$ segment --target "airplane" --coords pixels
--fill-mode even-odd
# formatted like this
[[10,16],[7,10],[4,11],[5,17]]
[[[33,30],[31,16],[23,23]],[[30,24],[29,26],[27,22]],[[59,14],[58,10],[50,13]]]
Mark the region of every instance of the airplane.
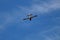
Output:
[[34,15],[34,16],[31,14],[27,15],[29,17],[27,18],[22,19],[24,20],[28,20],[28,18],[31,22],[32,18],[37,17],[37,15]]

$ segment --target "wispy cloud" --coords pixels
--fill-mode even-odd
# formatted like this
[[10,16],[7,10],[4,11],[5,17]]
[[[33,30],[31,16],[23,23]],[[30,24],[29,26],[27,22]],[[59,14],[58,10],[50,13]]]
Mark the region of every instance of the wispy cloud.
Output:
[[[43,4],[40,5],[35,5],[33,7],[34,10],[38,11],[38,12],[45,13],[45,12],[49,12],[57,9],[60,8],[60,1],[56,0],[56,1],[52,1],[47,3],[46,2],[43,2]],[[57,1],[57,2],[56,1]],[[35,7],[35,8],[34,7]]]
[[8,14],[7,15],[5,14],[4,16],[2,15],[3,16],[1,20],[5,21],[1,23],[3,24],[0,25],[0,30],[4,30],[6,27],[5,26],[9,23],[13,22],[13,18]]
[[47,31],[46,31],[41,34],[41,32],[39,33],[34,34],[36,33],[32,33],[26,36],[25,39],[28,40],[60,40],[60,34],[59,30],[60,32],[60,27],[56,26],[57,27],[52,28],[52,31],[51,29]]
[[[60,0],[50,0],[46,2],[38,0],[36,1],[37,0],[33,0],[33,2],[31,6],[31,7],[28,8],[22,7],[23,8],[19,7],[29,13],[35,13],[33,12],[41,13],[45,13],[50,12],[54,10],[56,10],[60,8]],[[36,4],[36,2],[37,2],[37,3]],[[39,3],[38,4],[38,2],[39,2]]]

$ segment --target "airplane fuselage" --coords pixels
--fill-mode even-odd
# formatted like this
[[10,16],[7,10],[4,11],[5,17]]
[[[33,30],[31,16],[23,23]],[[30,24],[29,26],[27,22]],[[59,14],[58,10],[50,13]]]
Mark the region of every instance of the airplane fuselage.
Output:
[[30,16],[28,17],[31,22],[32,17],[33,16]]

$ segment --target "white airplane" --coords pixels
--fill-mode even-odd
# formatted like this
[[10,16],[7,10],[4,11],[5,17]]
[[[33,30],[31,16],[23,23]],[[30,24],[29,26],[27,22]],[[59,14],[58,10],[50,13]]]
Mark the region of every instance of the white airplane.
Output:
[[28,18],[31,22],[32,18],[37,17],[37,15],[34,15],[34,16],[31,14],[27,15],[29,17],[27,18],[22,19],[24,20],[28,20]]

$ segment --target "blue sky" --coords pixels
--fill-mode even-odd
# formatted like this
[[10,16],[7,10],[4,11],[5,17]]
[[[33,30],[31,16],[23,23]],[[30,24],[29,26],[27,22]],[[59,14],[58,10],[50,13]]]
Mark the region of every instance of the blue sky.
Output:
[[[0,40],[60,40],[60,0],[0,0]],[[32,20],[32,21],[27,20],[25,21],[21,20],[26,17],[27,14],[31,14],[30,13],[34,15],[38,15],[39,16],[33,19]]]

